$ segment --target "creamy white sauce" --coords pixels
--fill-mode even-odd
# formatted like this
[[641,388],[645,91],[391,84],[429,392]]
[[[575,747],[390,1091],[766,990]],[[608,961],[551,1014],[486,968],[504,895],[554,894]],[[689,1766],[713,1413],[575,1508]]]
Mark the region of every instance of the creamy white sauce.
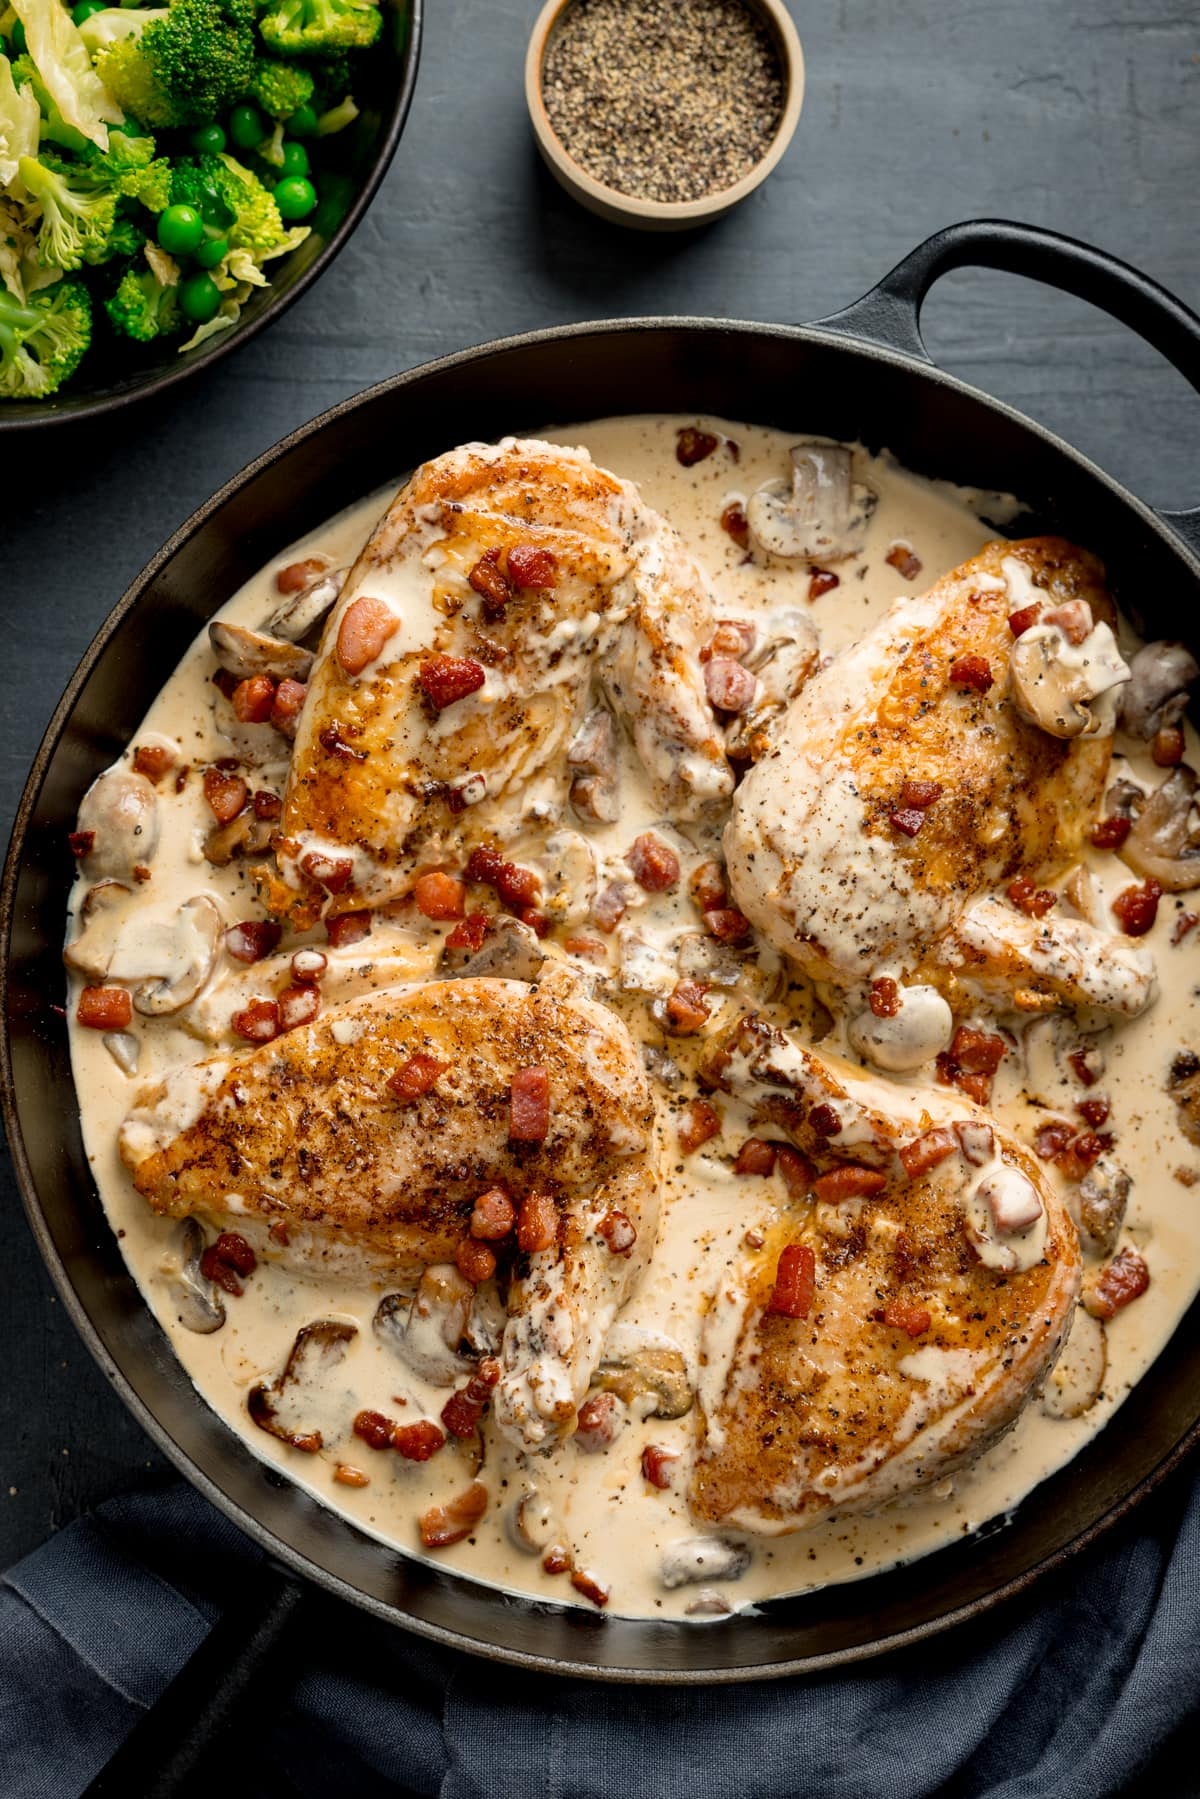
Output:
[[[137,1195],[116,1154],[117,1130],[142,1084],[231,1042],[226,1029],[231,1012],[279,989],[279,959],[245,967],[221,954],[215,980],[185,1016],[134,1019],[138,1071],[125,1074],[98,1033],[72,1025],[72,1053],[86,1144],[100,1192],[130,1270],[202,1396],[256,1453],[374,1536],[418,1556],[417,1514],[464,1488],[475,1472],[469,1453],[451,1445],[426,1465],[375,1452],[349,1434],[350,1419],[363,1407],[408,1421],[437,1417],[447,1395],[405,1369],[371,1330],[384,1282],[363,1274],[350,1247],[314,1281],[277,1262],[260,1264],[211,1336],[182,1329],[177,1316],[177,1224],[157,1218]],[[1163,1079],[1173,1053],[1194,1041],[1194,991],[1200,971],[1200,929],[1174,947],[1170,934],[1188,895],[1165,898],[1146,946],[1159,964],[1161,996],[1145,1017],[1110,1033],[1106,1073],[1088,1093],[1109,1099],[1118,1158],[1134,1177],[1124,1239],[1138,1245],[1152,1272],[1150,1292],[1108,1324],[1108,1369],[1099,1399],[1080,1418],[1048,1417],[1034,1397],[1014,1428],[970,1469],[870,1516],[835,1517],[791,1537],[745,1537],[749,1567],[703,1575],[733,1607],[860,1577],[934,1550],[1005,1514],[1102,1427],[1164,1345],[1196,1290],[1200,1264],[1200,1154],[1184,1141]],[[737,441],[687,470],[676,460],[674,419],[606,420],[550,434],[639,485],[646,500],[671,520],[713,584],[717,616],[764,621],[790,610],[812,619],[825,657],[852,645],[902,591],[923,590],[994,536],[963,493],[915,479],[888,462],[858,455],[855,473],[881,495],[861,554],[838,566],[840,586],[810,603],[808,566],[761,568],[748,561],[718,523],[723,506],[787,471],[790,436],[757,427],[700,421]],[[425,1558],[506,1589],[564,1603],[588,1604],[509,1534],[512,1504],[527,1493],[533,1536],[570,1545],[576,1564],[609,1590],[611,1613],[685,1618],[700,1588],[663,1580],[667,1548],[697,1535],[684,1498],[683,1459],[672,1490],[650,1488],[639,1471],[642,1448],[651,1442],[687,1456],[697,1414],[674,1421],[632,1416],[607,1453],[586,1455],[572,1442],[554,1456],[525,1461],[489,1428],[483,1473],[492,1502],[469,1540]],[[664,1335],[683,1346],[693,1378],[715,1394],[746,1311],[737,1280],[747,1233],[767,1229],[785,1203],[780,1180],[733,1177],[729,1164],[749,1129],[746,1107],[724,1098],[722,1134],[685,1159],[676,1146],[677,1116],[696,1089],[686,1080],[673,1088],[656,1085],[665,1216],[658,1248],[616,1329]],[[135,742],[167,742],[193,771],[177,797],[170,776],[158,786],[162,834],[150,877],[118,919],[118,973],[173,975],[187,953],[168,928],[183,901],[208,894],[228,924],[261,916],[245,861],[211,868],[201,848],[211,824],[195,767],[233,753],[258,759],[250,783],[282,791],[287,748],[266,725],[218,736],[211,711],[213,660],[205,633],[162,690]],[[611,826],[564,818],[540,824],[531,804],[507,854],[542,867],[549,892],[557,856],[565,890],[587,889],[570,914],[585,922],[591,895],[612,880],[624,882],[629,908],[618,939],[608,939],[609,973],[624,948],[617,1006],[633,1028],[674,983],[679,946],[699,932],[685,889],[652,897],[633,884],[623,853],[651,825],[694,856],[710,839],[658,817],[630,742],[620,744],[621,816]],[[324,1434],[320,1456],[299,1454],[253,1426],[245,1409],[249,1388],[280,1375],[298,1328],[318,1318],[357,1326],[346,1352],[288,1421]],[[309,939],[329,954],[326,995],[338,998],[435,974],[439,931],[381,918],[367,941],[334,953],[318,931]],[[257,627],[276,609],[275,569],[320,550],[336,565],[350,563],[400,483],[397,479],[292,547],[227,602],[222,617]],[[1040,1039],[1027,1084],[1014,1055],[1000,1068],[993,1111],[1028,1141],[1050,1111],[1069,1118],[1081,1092]],[[768,946],[736,990],[709,973],[718,1024],[759,1003],[806,1036],[815,1002],[804,984],[789,988],[778,957]],[[906,1357],[915,1419],[970,1383],[969,1354],[921,1346]],[[427,596],[410,583],[395,593],[371,584],[402,618],[405,647],[418,647],[432,628]],[[1113,856],[1091,857],[1101,907],[1134,878]],[[909,584],[884,559],[896,542],[911,548],[924,565]],[[1045,1228],[1041,1220],[1006,1242],[1023,1262],[1037,1254]],[[197,1077],[172,1127],[198,1112],[213,1077]],[[1135,776],[1158,778],[1143,750],[1124,745]],[[363,1471],[370,1483],[358,1489],[334,1480],[339,1464]],[[652,537],[640,549],[646,577],[659,550]],[[706,1312],[707,1368],[700,1365],[701,1318]],[[894,1078],[919,1087],[929,1066]],[[431,527],[428,561],[441,554]],[[1121,627],[1127,655],[1137,641]]]

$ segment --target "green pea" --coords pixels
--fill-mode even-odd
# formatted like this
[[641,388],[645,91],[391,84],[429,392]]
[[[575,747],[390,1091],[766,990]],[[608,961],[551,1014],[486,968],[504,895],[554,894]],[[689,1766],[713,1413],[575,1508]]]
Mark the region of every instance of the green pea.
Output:
[[220,125],[214,122],[199,127],[191,135],[190,142],[193,149],[199,154],[218,154],[226,148],[226,133]]
[[108,129],[111,136],[113,132],[132,138],[146,137],[147,132],[140,122],[128,114],[120,124],[109,124]]
[[14,23],[11,34],[11,42],[15,51],[20,55],[26,54],[28,48],[25,28],[22,20],[18,19]]
[[194,261],[202,268],[207,270],[216,267],[229,252],[229,239],[223,235],[207,238],[194,253]]
[[281,149],[283,160],[279,170],[280,177],[299,176],[309,175],[310,163],[308,153],[301,143],[284,140]]
[[315,208],[317,201],[316,191],[311,181],[302,176],[290,175],[279,181],[274,191],[274,198],[282,219],[289,221],[302,219]]
[[78,4],[73,7],[71,17],[76,26],[81,26],[87,18],[100,11],[106,9],[106,0],[78,0]]
[[204,222],[199,211],[193,206],[186,204],[175,204],[167,207],[159,217],[157,227],[157,239],[160,246],[171,254],[178,256],[190,256],[205,240],[206,235]]
[[206,323],[216,315],[222,300],[221,292],[209,273],[197,272],[181,282],[177,288],[178,304],[185,317],[198,324]]
[[244,150],[252,150],[268,136],[262,117],[254,107],[243,104],[233,108],[228,117],[228,135],[235,147]]
[[292,138],[299,139],[317,136],[319,121],[317,111],[311,104],[305,103],[294,112],[287,122],[287,128]]

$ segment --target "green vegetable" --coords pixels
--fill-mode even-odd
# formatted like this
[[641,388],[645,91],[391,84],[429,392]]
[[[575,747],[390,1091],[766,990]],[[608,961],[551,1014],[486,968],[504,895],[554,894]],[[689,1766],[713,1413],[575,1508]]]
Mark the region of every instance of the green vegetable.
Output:
[[106,260],[115,253],[112,239],[117,223],[118,193],[111,187],[92,189],[72,185],[71,176],[79,177],[73,165],[59,164],[45,153],[41,159],[21,157],[18,164],[18,175],[43,211],[37,234],[37,258],[43,266],[72,271],[84,263],[96,264]]
[[221,235],[215,235],[203,241],[194,253],[194,260],[201,268],[209,270],[217,267],[229,253],[230,248],[228,237]]
[[313,74],[301,66],[267,59],[258,59],[249,87],[249,94],[272,119],[286,119],[298,109],[312,100],[316,85]]
[[205,243],[205,225],[199,211],[188,204],[168,205],[159,217],[156,234],[159,245],[169,253],[176,256],[191,256]]
[[110,242],[110,255],[113,260],[126,260],[140,253],[147,242],[146,234],[134,217],[119,214]]
[[113,295],[104,306],[115,332],[139,342],[147,342],[179,330],[182,324],[177,298],[178,288],[163,284],[150,268],[133,268],[126,272]]
[[222,297],[221,292],[212,276],[206,272],[197,272],[179,284],[178,295],[180,309],[184,316],[196,323],[206,323],[215,316],[220,306]]
[[202,125],[245,92],[253,74],[255,59],[254,0],[172,0],[165,18],[156,12],[146,13],[144,29],[104,48],[97,61],[98,74],[119,102],[155,127]]
[[310,169],[310,160],[307,152],[302,143],[285,141],[282,146],[281,172],[283,176],[308,176]]
[[167,206],[170,197],[171,165],[166,157],[155,157],[156,141],[150,136],[132,136],[122,133],[110,134],[109,151],[103,154],[93,154],[79,170],[79,179],[87,182],[93,180],[110,182],[122,197],[138,200],[151,211],[160,212]]
[[53,393],[71,376],[90,343],[92,322],[91,303],[86,288],[78,281],[63,281],[39,291],[23,304],[6,291],[0,290],[0,395],[6,398],[37,398]]
[[71,17],[76,26],[81,26],[87,18],[98,12],[106,10],[105,0],[79,0],[78,4],[73,7]]
[[14,7],[24,26],[25,45],[42,83],[66,124],[103,149],[107,143],[107,125],[121,122],[122,111],[93,68],[89,49],[61,0],[14,0]]
[[267,8],[260,16],[259,27],[263,40],[272,48],[283,54],[319,53],[336,49],[369,47],[378,39],[382,26],[381,12],[374,0],[267,0]]
[[20,156],[37,154],[41,116],[36,96],[28,86],[19,86],[15,83],[11,66],[7,58],[0,54],[0,192],[13,186]]
[[18,55],[26,54],[28,48],[25,27],[18,17],[13,26],[11,36],[11,44]]
[[310,180],[300,175],[289,175],[279,181],[274,189],[274,199],[282,218],[289,221],[301,219],[313,210],[317,202],[316,190]]
[[317,136],[318,127],[318,114],[311,104],[299,106],[287,121],[287,128],[294,138],[300,139]]
[[220,124],[210,123],[201,126],[192,133],[190,139],[191,147],[199,154],[217,154],[226,148],[226,135]]
[[271,252],[286,235],[276,202],[259,178],[227,154],[180,160],[174,168],[170,197],[173,204],[186,203],[196,206],[207,223],[227,229],[231,247],[251,249],[259,255]]
[[270,134],[260,114],[250,105],[242,104],[233,108],[228,117],[228,135],[235,147],[244,150],[253,150]]
[[351,95],[347,94],[338,105],[321,114],[318,120],[317,135],[323,137],[335,134],[350,125],[359,115],[359,110]]
[[27,54],[18,58],[12,66],[13,77],[19,88],[27,88],[33,93],[39,108],[41,122],[39,129],[40,139],[77,153],[85,152],[92,147],[89,139],[73,126],[68,124],[41,79],[31,57]]

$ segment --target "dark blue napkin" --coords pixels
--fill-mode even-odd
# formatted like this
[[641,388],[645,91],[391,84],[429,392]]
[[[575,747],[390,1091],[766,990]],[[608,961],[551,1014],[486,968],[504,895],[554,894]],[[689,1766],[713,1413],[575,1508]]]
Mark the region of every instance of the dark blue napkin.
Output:
[[[1105,1545],[1018,1606],[906,1652],[833,1675],[743,1687],[681,1690],[629,1689],[541,1677],[446,1652],[354,1612],[325,1604],[312,1617],[299,1680],[287,1701],[263,1718],[229,1773],[229,1792],[265,1799],[296,1795],[409,1793],[451,1799],[938,1799],[1103,1799],[1128,1792],[1168,1799],[1200,1794],[1196,1723],[1200,1715],[1200,1485],[1177,1480]],[[206,1635],[225,1597],[242,1587],[260,1553],[189,1487],[175,1485],[113,1502],[70,1526],[9,1572],[0,1588],[0,1791],[5,1799],[67,1799],[79,1793]]]

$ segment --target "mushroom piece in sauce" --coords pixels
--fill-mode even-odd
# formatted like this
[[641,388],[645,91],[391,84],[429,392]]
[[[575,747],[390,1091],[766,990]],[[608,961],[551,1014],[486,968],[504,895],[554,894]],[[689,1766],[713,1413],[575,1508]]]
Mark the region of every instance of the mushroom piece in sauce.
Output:
[[159,840],[158,802],[154,787],[145,777],[120,764],[101,774],[85,793],[78,812],[77,831],[94,834],[94,842],[84,861],[88,876],[128,882],[136,878],[136,871],[152,862]]
[[280,1414],[279,1406],[294,1401],[295,1390],[318,1384],[323,1376],[342,1359],[349,1343],[357,1334],[357,1326],[343,1320],[318,1320],[301,1328],[296,1337],[283,1372],[277,1381],[260,1383],[251,1389],[247,1399],[247,1408],[255,1425],[290,1446],[308,1453],[317,1453],[322,1446],[322,1432],[297,1427]]
[[1102,1154],[1083,1176],[1079,1189],[1079,1227],[1099,1253],[1108,1254],[1115,1249],[1126,1211],[1132,1181],[1128,1172],[1110,1155]]
[[68,966],[92,980],[101,980],[107,975],[116,944],[115,915],[121,904],[132,892],[131,887],[113,879],[105,879],[88,890],[80,906],[78,916],[80,928],[77,935],[64,951],[64,960]]
[[1182,643],[1160,640],[1145,645],[1130,659],[1130,679],[1121,697],[1120,721],[1124,729],[1140,740],[1148,742],[1163,728],[1177,723],[1187,708],[1188,689],[1200,676],[1200,664]]
[[[221,916],[214,901],[206,895],[196,895],[179,908],[168,964],[161,973],[151,975],[134,990],[133,1005],[140,1014],[152,1017],[177,1013],[195,999],[212,975],[223,932]],[[126,973],[122,963],[121,972],[133,979],[132,973]]]
[[618,1396],[638,1418],[677,1419],[692,1410],[694,1394],[683,1349],[666,1336],[634,1326],[618,1325],[609,1334],[605,1351],[592,1382],[593,1388]]
[[1042,1400],[1042,1410],[1052,1418],[1073,1419],[1081,1416],[1100,1398],[1107,1369],[1107,1341],[1104,1323],[1092,1317],[1081,1305],[1076,1307],[1067,1341],[1053,1370],[1046,1382]]
[[714,1580],[736,1580],[746,1573],[751,1564],[751,1552],[744,1546],[716,1536],[698,1536],[676,1541],[665,1549],[660,1566],[661,1584],[670,1591],[684,1585],[706,1583]]
[[872,490],[852,480],[852,453],[842,446],[810,443],[791,447],[792,479],[768,482],[751,494],[746,507],[747,521],[756,543],[766,554],[788,560],[835,561],[856,553],[863,547],[866,525],[878,499]]
[[374,1331],[415,1375],[435,1386],[448,1388],[471,1369],[472,1363],[458,1352],[465,1336],[477,1289],[451,1263],[434,1265],[424,1271],[414,1297],[392,1293],[381,1299],[374,1318]]
[[1119,701],[1116,689],[1131,678],[1129,668],[1122,658],[1109,625],[1099,622],[1077,643],[1058,624],[1042,623],[1024,632],[1013,645],[1009,664],[1014,702],[1022,716],[1056,738],[1069,739],[1081,736],[1111,736],[1115,728]]
[[444,950],[443,961],[448,970],[458,977],[490,976],[530,982],[534,982],[547,958],[534,931],[530,927],[507,915],[499,915],[493,920],[489,934],[479,950]]
[[1144,805],[1119,853],[1122,859],[1142,877],[1155,879],[1165,892],[1181,892],[1200,886],[1200,810],[1196,799],[1197,775],[1186,763],[1174,768]]
[[949,1004],[934,987],[922,984],[903,986],[897,983],[896,1010],[892,1016],[879,1016],[867,1009],[849,1022],[848,1033],[851,1044],[864,1059],[889,1072],[909,1071],[920,1067],[948,1048],[954,1029],[954,1020]]
[[278,680],[288,678],[302,682],[306,680],[313,662],[313,655],[295,644],[239,625],[217,620],[209,625],[209,638],[219,665],[240,680],[264,674]]
[[339,598],[349,568],[343,567],[318,574],[304,589],[289,598],[271,614],[265,625],[266,632],[295,644],[300,643],[324,618]]
[[211,1334],[224,1325],[226,1317],[225,1308],[213,1282],[204,1275],[201,1268],[201,1258],[205,1249],[205,1235],[197,1220],[190,1217],[180,1221],[173,1244],[173,1266],[169,1274],[174,1294],[175,1314],[185,1329],[200,1334]]

